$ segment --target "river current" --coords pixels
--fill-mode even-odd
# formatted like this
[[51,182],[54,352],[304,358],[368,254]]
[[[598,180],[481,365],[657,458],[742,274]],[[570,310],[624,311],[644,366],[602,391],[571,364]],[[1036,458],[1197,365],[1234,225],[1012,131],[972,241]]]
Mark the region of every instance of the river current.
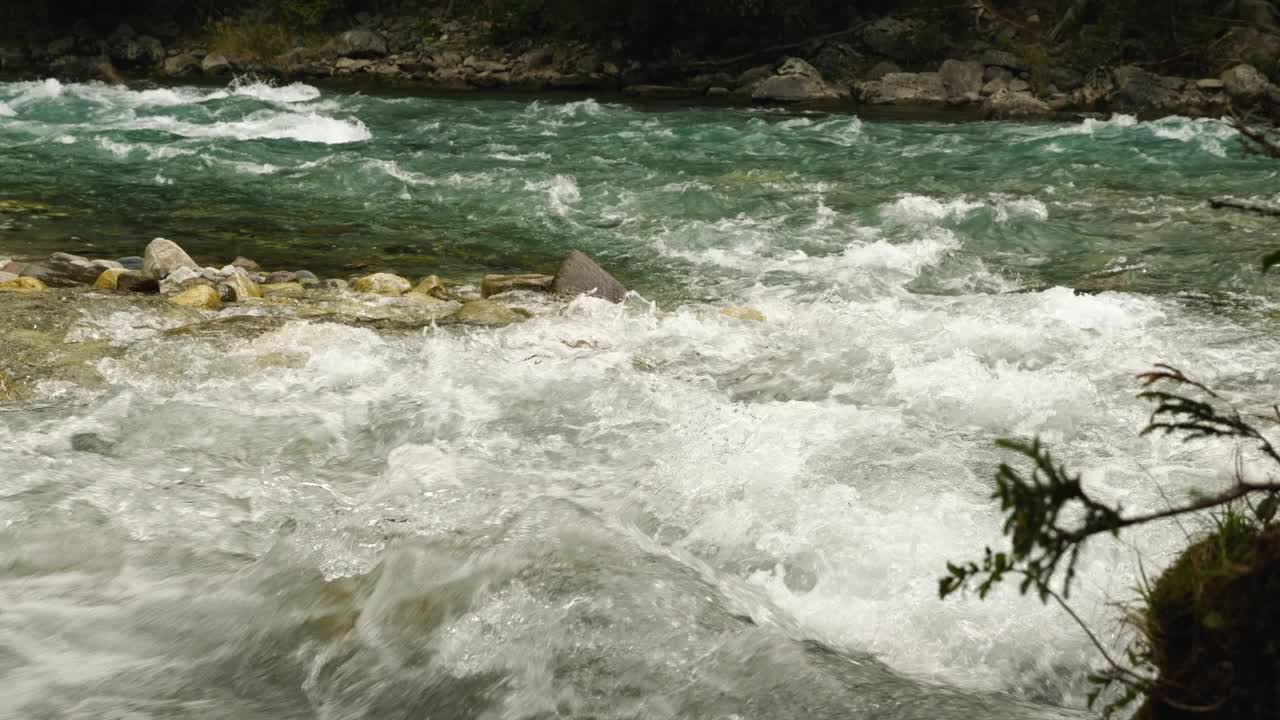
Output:
[[[570,248],[587,251],[635,292],[620,306],[585,297],[501,330],[435,328],[399,333],[300,318],[259,333],[172,333],[173,318],[118,298],[86,296],[67,309],[65,326],[43,329],[84,371],[36,379],[29,400],[0,407],[0,718],[724,718],[1085,718],[1086,675],[1099,656],[1065,613],[1007,589],[986,598],[937,599],[946,561],[975,558],[1001,535],[991,494],[997,437],[1041,435],[1099,496],[1138,510],[1160,507],[1166,497],[1223,483],[1234,467],[1232,447],[1137,436],[1147,414],[1134,375],[1167,361],[1241,399],[1275,397],[1277,282],[1258,272],[1258,259],[1278,243],[1274,222],[1207,208],[1210,195],[1269,202],[1280,193],[1280,164],[1244,155],[1228,126],[1215,120],[1113,118],[1072,123],[969,123],[723,108],[634,107],[612,101],[374,95],[259,83],[138,90],[52,81],[0,83],[0,255],[135,255],[161,235],[217,267],[242,254],[271,267],[342,277],[380,269],[474,280],[487,272],[552,271]],[[1113,607],[1182,547],[1193,523],[1142,529],[1086,552],[1072,603],[1107,643],[1124,644]],[[0,299],[7,326],[21,332],[31,306]]]

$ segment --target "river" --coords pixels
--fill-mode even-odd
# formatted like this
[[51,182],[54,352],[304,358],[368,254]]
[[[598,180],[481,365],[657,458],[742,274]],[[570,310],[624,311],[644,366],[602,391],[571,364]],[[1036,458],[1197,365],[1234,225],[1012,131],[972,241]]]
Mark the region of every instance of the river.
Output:
[[[1225,123],[1181,118],[1026,124],[874,118],[758,109],[637,107],[613,101],[375,95],[260,82],[138,90],[52,81],[0,83],[0,202],[0,255],[135,255],[161,235],[216,267],[244,254],[268,266],[342,277],[378,269],[470,279],[490,272],[553,271],[568,249],[584,249],[635,291],[621,306],[585,297],[501,330],[438,328],[396,333],[297,318],[256,333],[179,333],[155,307],[91,295],[59,307],[58,322],[0,296],[13,337],[36,326],[67,356],[87,342],[100,349],[75,373],[36,379],[30,400],[0,408],[0,718],[849,718],[1085,718],[1086,676],[1098,655],[1065,613],[1005,589],[984,600],[936,598],[946,561],[973,558],[1001,536],[991,493],[997,437],[1041,435],[1099,496],[1135,509],[1160,507],[1166,495],[1226,481],[1233,449],[1137,435],[1147,416],[1134,375],[1168,361],[1240,398],[1275,397],[1280,338],[1274,329],[1278,284],[1257,270],[1278,236],[1269,220],[1207,209],[1209,195],[1269,201],[1280,191],[1280,164],[1244,155]],[[1175,525],[1098,543],[1083,557],[1073,604],[1109,644],[1124,643],[1109,601],[1132,598],[1143,573],[1158,572],[1186,542]]]

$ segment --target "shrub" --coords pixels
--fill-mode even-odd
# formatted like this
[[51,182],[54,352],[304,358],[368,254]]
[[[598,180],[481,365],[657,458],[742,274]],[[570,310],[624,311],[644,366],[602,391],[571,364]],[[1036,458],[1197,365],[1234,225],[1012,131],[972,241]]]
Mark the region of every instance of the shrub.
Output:
[[263,61],[271,59],[285,52],[289,47],[289,35],[281,24],[246,15],[213,23],[209,30],[211,50],[224,55],[229,58],[245,61]]

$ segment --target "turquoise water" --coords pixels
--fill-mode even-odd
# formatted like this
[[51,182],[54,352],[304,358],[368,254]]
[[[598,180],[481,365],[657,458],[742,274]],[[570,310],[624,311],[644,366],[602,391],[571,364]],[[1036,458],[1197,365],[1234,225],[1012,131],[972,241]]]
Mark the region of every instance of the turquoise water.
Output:
[[[551,271],[569,248],[585,249],[637,292],[620,307],[584,298],[504,330],[392,333],[297,319],[254,334],[164,332],[189,321],[121,297],[59,304],[60,321],[36,323],[65,349],[108,347],[87,361],[93,381],[33,375],[32,400],[0,411],[0,717],[473,718],[1028,718],[1084,715],[1085,675],[1098,657],[1069,617],[1011,593],[941,602],[934,595],[945,561],[973,555],[1000,536],[989,494],[995,436],[1040,434],[1083,472],[1092,492],[1131,508],[1158,508],[1166,495],[1223,482],[1233,467],[1232,448],[1136,437],[1146,415],[1133,376],[1156,361],[1171,362],[1240,397],[1274,397],[1280,340],[1272,327],[1277,284],[1256,269],[1280,236],[1270,220],[1206,209],[1209,195],[1268,201],[1280,193],[1280,165],[1244,156],[1223,123],[1182,119],[1035,124],[906,121],[726,108],[637,108],[612,102],[367,96],[298,85],[134,90],[50,82],[0,84],[0,202],[0,255],[133,255],[161,235],[218,267],[236,255],[338,277],[382,269],[471,280],[491,271]],[[1123,643],[1107,601],[1130,597],[1140,574],[1167,564],[1185,538],[1180,527],[1157,527],[1096,547],[1083,559],[1076,607],[1114,645]],[[0,296],[13,328],[36,306]],[[762,324],[721,314],[736,305],[760,310]]]

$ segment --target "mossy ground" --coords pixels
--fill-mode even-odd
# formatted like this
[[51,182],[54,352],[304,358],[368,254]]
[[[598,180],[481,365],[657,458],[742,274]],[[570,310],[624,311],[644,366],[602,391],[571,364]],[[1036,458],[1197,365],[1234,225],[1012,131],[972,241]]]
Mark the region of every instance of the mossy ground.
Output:
[[1135,716],[1141,720],[1195,719],[1204,720],[1273,720],[1280,716],[1280,525],[1263,529],[1233,513],[1226,514],[1213,534],[1191,546],[1150,588],[1145,624],[1152,662],[1160,673],[1157,690]]

